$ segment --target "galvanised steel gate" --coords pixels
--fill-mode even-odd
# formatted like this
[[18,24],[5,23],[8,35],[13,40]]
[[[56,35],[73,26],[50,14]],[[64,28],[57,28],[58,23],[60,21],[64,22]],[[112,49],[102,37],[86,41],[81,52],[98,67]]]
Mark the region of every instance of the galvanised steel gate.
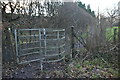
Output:
[[42,63],[45,62],[56,62],[61,60],[64,59],[65,55],[65,29],[56,29],[58,30],[54,29],[45,28],[41,28],[39,29],[16,29],[15,32],[16,49],[17,63],[20,64],[28,63],[36,61],[39,61],[41,64],[41,70],[42,68]]

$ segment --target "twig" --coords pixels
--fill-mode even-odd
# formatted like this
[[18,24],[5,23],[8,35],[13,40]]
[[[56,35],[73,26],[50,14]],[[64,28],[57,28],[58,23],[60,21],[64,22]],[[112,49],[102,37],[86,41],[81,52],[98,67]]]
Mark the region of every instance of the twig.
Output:
[[99,54],[98,52],[98,57],[100,57],[101,58],[103,62],[107,64],[107,60],[106,62]]
[[104,52],[100,51],[98,52],[100,53],[104,53],[102,54],[107,53],[115,49],[118,45],[117,43],[115,46],[108,50]]
[[86,56],[81,60],[81,64],[83,64],[84,60],[89,56],[91,55],[89,51]]

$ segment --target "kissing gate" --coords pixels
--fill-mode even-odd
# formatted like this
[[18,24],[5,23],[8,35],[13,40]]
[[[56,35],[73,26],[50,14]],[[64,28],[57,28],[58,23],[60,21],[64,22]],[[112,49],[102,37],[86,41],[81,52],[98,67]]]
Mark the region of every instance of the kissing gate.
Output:
[[43,62],[56,62],[64,59],[65,55],[65,29],[58,29],[60,30],[45,28],[41,28],[39,29],[17,29],[16,28],[15,33],[16,49],[17,63],[20,64],[28,63],[36,61],[39,61],[41,64],[41,69],[43,68],[42,65]]

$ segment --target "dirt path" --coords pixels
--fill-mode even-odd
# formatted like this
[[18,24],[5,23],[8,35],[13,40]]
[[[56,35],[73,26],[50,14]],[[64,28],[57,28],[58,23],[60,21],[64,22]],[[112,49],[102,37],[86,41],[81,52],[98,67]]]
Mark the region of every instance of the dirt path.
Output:
[[25,65],[12,67],[8,67],[3,69],[3,78],[37,78],[37,77],[41,78],[45,78],[49,77],[47,78],[54,76],[50,73],[45,73],[47,72],[51,72],[57,70],[55,71],[60,71],[58,70],[63,71],[64,69],[64,65],[62,64],[64,64],[62,60],[61,62],[53,63],[45,63],[43,64],[44,68],[43,66],[43,71],[40,70],[40,66],[39,62],[35,62]]

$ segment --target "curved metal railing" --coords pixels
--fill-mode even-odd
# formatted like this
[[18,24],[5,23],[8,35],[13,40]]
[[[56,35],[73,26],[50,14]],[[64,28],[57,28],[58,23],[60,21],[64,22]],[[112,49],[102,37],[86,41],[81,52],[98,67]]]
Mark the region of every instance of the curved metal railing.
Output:
[[43,62],[56,62],[64,59],[65,55],[65,29],[55,29],[49,28],[51,29],[47,28],[40,28],[38,29],[19,29],[17,30],[16,28],[15,33],[16,49],[17,63],[20,64],[28,63],[36,61],[40,61],[42,65]]

